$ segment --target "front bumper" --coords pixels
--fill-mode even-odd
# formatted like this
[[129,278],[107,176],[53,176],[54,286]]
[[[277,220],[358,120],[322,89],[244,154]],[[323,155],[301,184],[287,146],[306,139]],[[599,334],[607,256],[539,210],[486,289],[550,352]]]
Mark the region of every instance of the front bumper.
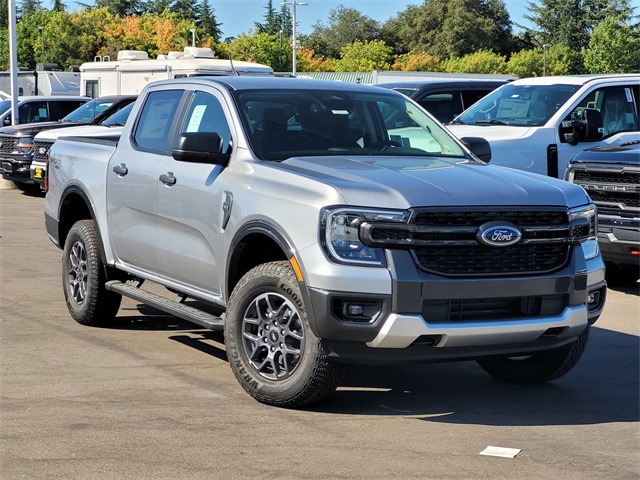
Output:
[[[333,359],[338,361],[376,363],[415,361],[470,359],[485,355],[508,354],[523,354],[558,347],[575,340],[586,327],[596,321],[603,309],[606,296],[604,263],[600,254],[586,261],[583,246],[576,246],[567,265],[553,274],[486,278],[446,278],[419,270],[408,251],[388,251],[388,261],[392,282],[392,291],[390,295],[332,291],[309,288],[311,307],[308,312],[317,335],[322,338]],[[357,311],[365,311],[364,318],[349,317],[352,306]],[[596,300],[587,306],[590,297]]]
[[7,157],[7,155],[0,157],[0,172],[5,179],[10,181],[31,182],[30,168],[32,159],[31,155],[24,155]]
[[640,219],[638,215],[628,214],[619,216],[600,214],[598,217],[598,241],[605,261],[617,264],[626,265],[640,265]]

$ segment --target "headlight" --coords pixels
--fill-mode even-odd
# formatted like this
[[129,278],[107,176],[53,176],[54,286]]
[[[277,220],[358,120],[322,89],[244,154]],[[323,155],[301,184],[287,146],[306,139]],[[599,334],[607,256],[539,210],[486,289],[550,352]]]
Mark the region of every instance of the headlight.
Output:
[[385,223],[392,222],[405,222],[408,217],[407,212],[390,210],[374,210],[340,207],[323,209],[321,216],[321,242],[325,250],[331,259],[341,263],[385,267],[384,250],[380,248],[373,248],[365,246],[361,240],[359,232],[360,225],[363,221],[372,222],[380,221]]
[[575,240],[581,242],[589,240],[595,240],[597,237],[597,210],[595,205],[591,204],[587,206],[574,209],[569,211],[569,219],[572,230],[572,235]]
[[22,154],[28,154],[32,152],[34,139],[33,137],[23,137],[18,140],[18,142],[16,146],[18,152]]

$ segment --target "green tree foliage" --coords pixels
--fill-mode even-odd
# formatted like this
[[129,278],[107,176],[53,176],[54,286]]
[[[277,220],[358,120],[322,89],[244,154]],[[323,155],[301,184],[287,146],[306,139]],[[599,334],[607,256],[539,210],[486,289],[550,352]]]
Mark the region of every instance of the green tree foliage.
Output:
[[144,3],[144,9],[146,13],[151,14],[162,14],[165,10],[170,9],[171,4],[173,0],[152,0]]
[[222,35],[221,24],[217,22],[214,10],[210,5],[208,0],[203,0],[197,11],[197,15],[196,24],[200,30],[202,30],[204,34],[212,39],[214,43],[218,43]]
[[170,8],[171,12],[175,13],[179,17],[188,20],[195,21],[197,14],[197,4],[190,0],[175,0]]
[[430,55],[425,52],[414,51],[409,53],[396,56],[395,61],[392,66],[392,70],[407,71],[441,72],[445,70],[439,59]]
[[[605,19],[612,16],[623,21],[629,21],[634,11],[629,5],[629,0],[540,0],[540,5],[536,2],[529,2],[529,9],[531,14],[524,17],[535,24],[539,47],[543,44],[554,45],[563,45],[575,52],[581,52],[588,47],[591,34],[595,27]],[[584,71],[583,60],[581,55],[572,56],[571,73],[580,73]]]
[[275,71],[286,71],[290,69],[291,63],[288,59],[290,50],[280,46],[279,35],[270,35],[266,33],[254,33],[250,30],[249,34],[241,34],[229,44],[229,50],[233,59],[255,62],[271,66]]
[[20,4],[19,12],[18,17],[20,18],[25,15],[31,15],[35,13],[43,8],[41,2],[38,0],[22,0]]
[[506,57],[487,50],[479,50],[479,51],[465,55],[461,57],[450,58],[443,61],[445,71],[453,73],[486,73],[499,74],[506,73],[507,68]]
[[584,63],[587,70],[592,73],[627,73],[640,71],[640,32],[627,24],[623,23],[615,17],[611,16],[604,19],[600,24],[595,27],[591,36],[588,48],[584,52]]
[[94,2],[95,8],[101,8],[106,7],[112,14],[116,14],[124,17],[132,14],[139,13],[143,10],[143,4],[138,0],[95,0]]
[[55,12],[61,12],[66,10],[66,4],[64,3],[60,0],[54,0],[52,5],[52,9],[51,10]]
[[381,28],[379,22],[365,15],[361,14],[357,9],[340,6],[330,12],[327,25],[319,21],[314,24],[312,33],[307,36],[301,36],[302,44],[314,50],[320,55],[338,58],[342,48],[353,43],[357,40],[364,44],[379,39]]
[[335,71],[342,72],[366,72],[374,70],[390,70],[392,58],[392,48],[388,46],[381,40],[375,40],[366,43],[356,40],[351,44],[345,45],[341,50],[340,58],[335,64]]
[[404,52],[420,50],[441,58],[459,57],[478,50],[493,50],[502,54],[510,53],[511,33],[511,21],[502,0],[425,0],[421,6],[409,6],[383,27],[383,35],[397,43],[397,50]]
[[8,36],[8,32],[3,30],[8,28],[8,1],[0,1],[0,39],[3,33]]

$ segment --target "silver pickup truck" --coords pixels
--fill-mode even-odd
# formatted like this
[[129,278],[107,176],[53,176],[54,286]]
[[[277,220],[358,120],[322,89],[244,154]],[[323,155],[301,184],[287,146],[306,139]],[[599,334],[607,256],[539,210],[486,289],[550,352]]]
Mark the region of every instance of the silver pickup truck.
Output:
[[[84,325],[112,325],[123,295],[211,329],[223,330],[230,366],[243,388],[261,403],[294,408],[327,398],[337,387],[346,363],[395,364],[420,361],[476,360],[490,375],[505,381],[536,384],[562,377],[578,362],[605,301],[604,265],[596,241],[596,210],[582,188],[564,181],[486,164],[491,151],[481,138],[456,140],[436,120],[405,96],[383,88],[291,78],[202,77],[150,83],[139,95],[121,135],[110,138],[60,138],[50,150],[45,215],[47,234],[62,251],[64,294],[72,318]],[[145,288],[145,281],[166,287],[166,296]]]

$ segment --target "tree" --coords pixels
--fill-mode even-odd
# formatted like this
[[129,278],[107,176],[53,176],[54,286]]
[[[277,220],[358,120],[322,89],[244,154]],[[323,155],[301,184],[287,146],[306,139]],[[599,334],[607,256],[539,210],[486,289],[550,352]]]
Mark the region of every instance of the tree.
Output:
[[391,68],[392,52],[392,48],[388,46],[381,40],[375,40],[366,43],[356,40],[352,44],[346,45],[341,49],[340,59],[335,64],[335,69],[339,72],[366,72],[374,70],[388,70]]
[[222,35],[222,32],[220,28],[222,24],[218,23],[213,9],[209,4],[209,0],[203,0],[197,12],[196,25],[203,31],[206,36],[211,37],[214,43],[218,43]]
[[[529,2],[529,9],[532,13],[524,17],[536,25],[540,44],[557,45],[563,45],[575,52],[580,52],[588,47],[591,34],[594,28],[608,17],[614,17],[623,22],[630,20],[634,10],[629,6],[629,0],[540,0],[540,5],[536,2]],[[576,56],[571,67],[572,73],[581,73],[583,66],[581,56]]]
[[66,10],[66,4],[64,3],[60,0],[54,0],[52,5],[52,9],[50,9],[54,12],[61,12]]
[[470,73],[497,74],[506,73],[506,57],[487,50],[480,50],[458,58],[449,58],[443,62],[445,71],[455,73]]
[[38,0],[22,0],[20,5],[18,17],[20,18],[26,15],[31,15],[42,9],[42,3]]
[[191,0],[175,0],[171,7],[170,6],[170,11],[178,15],[178,17],[188,20],[195,21],[197,16],[196,14],[197,10],[197,5]]
[[595,27],[591,36],[588,48],[584,52],[584,63],[587,70],[592,73],[628,73],[640,71],[640,36],[637,27],[635,30],[627,24],[621,22],[621,19],[612,16],[604,19],[600,24]]
[[414,51],[406,54],[402,54],[397,56],[392,66],[392,70],[409,71],[442,72],[444,69],[438,58],[430,55],[425,52]]
[[143,8],[143,5],[140,0],[95,0],[94,2],[95,8],[101,8],[106,7],[112,14],[116,14],[124,17],[136,13],[140,13]]
[[152,0],[144,3],[144,9],[146,13],[153,14],[162,14],[165,10],[170,9],[171,4],[173,0]]
[[330,11],[327,25],[319,21],[314,24],[312,33],[307,36],[302,36],[303,44],[309,48],[314,49],[318,54],[331,57],[338,58],[343,47],[351,44],[357,40],[364,44],[374,40],[378,40],[381,28],[377,21],[365,15],[361,14],[358,10],[341,5]]
[[335,65],[336,61],[333,59],[324,57],[320,55],[317,55],[313,49],[302,47],[297,52],[297,68],[298,72],[330,72],[335,71]]
[[383,27],[383,38],[395,41],[397,54],[415,50],[424,51],[439,58],[459,57],[480,50],[492,50],[503,55],[510,53],[512,36],[510,18],[502,0],[425,0],[421,6],[410,6],[388,22]]

